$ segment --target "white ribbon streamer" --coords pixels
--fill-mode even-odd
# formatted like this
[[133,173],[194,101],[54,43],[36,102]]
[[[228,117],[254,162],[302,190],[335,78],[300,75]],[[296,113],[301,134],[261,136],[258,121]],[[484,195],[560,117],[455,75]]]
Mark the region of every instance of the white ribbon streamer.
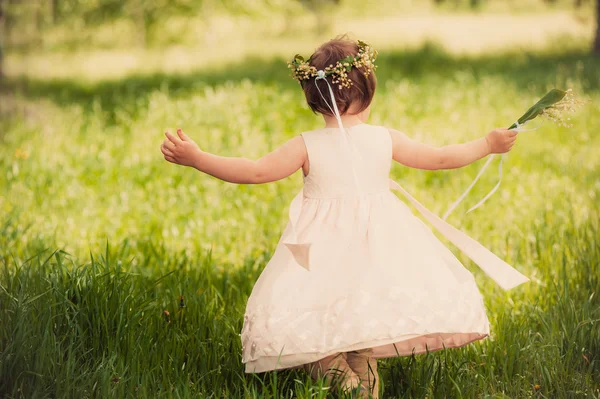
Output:
[[430,211],[413,197],[394,180],[389,179],[390,189],[400,191],[432,225],[445,237],[464,253],[475,263],[493,280],[505,291],[509,290],[523,283],[530,281],[530,279],[512,267],[486,248],[480,243],[463,232],[452,226]]
[[[441,219],[446,220],[450,214],[462,201],[467,195],[479,179],[491,162],[496,154],[492,154],[480,170],[473,181],[457,200],[452,204]],[[498,168],[499,176],[499,180],[492,190],[482,199],[475,205],[469,209],[466,213],[468,213],[476,209],[492,196],[499,187],[502,179],[502,165],[506,154],[504,153],[501,157]],[[520,125],[518,121],[514,124],[517,126],[514,130],[518,132],[533,131],[539,129],[541,124],[534,128],[530,129],[524,129],[521,127],[528,123],[526,122]]]

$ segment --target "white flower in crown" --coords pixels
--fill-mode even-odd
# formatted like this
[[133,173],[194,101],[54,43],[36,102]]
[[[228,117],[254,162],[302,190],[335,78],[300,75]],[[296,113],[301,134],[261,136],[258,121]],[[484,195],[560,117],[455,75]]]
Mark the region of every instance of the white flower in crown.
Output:
[[317,73],[317,79],[324,79],[326,75],[324,71],[322,70],[318,70]]

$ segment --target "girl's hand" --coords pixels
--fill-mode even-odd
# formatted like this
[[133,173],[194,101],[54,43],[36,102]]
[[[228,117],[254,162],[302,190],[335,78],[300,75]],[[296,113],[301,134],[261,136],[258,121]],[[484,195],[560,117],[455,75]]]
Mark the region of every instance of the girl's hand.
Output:
[[490,153],[504,153],[510,151],[516,140],[518,132],[517,131],[500,128],[496,128],[485,136],[488,146]]
[[165,133],[166,137],[161,146],[161,150],[166,160],[173,163],[185,166],[193,166],[197,158],[202,152],[196,143],[185,134],[181,129],[177,129],[178,138],[167,131]]

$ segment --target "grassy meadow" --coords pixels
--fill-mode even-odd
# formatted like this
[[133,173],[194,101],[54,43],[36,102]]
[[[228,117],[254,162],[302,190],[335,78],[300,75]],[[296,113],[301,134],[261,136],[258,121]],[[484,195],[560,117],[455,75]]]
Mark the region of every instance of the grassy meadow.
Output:
[[[164,161],[160,148],[165,129],[181,128],[205,150],[222,155],[257,159],[303,131],[323,126],[307,107],[297,83],[291,79],[285,61],[299,51],[305,54],[338,31],[317,37],[289,34],[267,39],[270,47],[248,38],[249,51],[237,52],[236,42],[219,44],[222,60],[204,48],[132,49],[128,59],[123,49],[71,49],[7,56],[6,75],[0,94],[0,398],[94,398],[117,397],[162,398],[338,398],[303,372],[286,370],[257,374],[244,374],[240,336],[247,297],[268,260],[287,222],[288,205],[302,185],[301,170],[288,179],[263,185],[234,185]],[[465,256],[445,241],[477,279],[492,325],[491,337],[462,348],[378,361],[383,398],[600,398],[600,58],[589,55],[590,26],[549,39],[517,47],[513,32],[484,36],[466,52],[443,38],[424,32],[410,46],[396,45],[370,22],[355,29],[358,36],[380,50],[377,73],[378,86],[369,123],[394,127],[419,140],[438,146],[476,139],[496,127],[507,127],[550,88],[571,88],[588,103],[572,119],[569,129],[546,122],[536,131],[522,133],[506,160],[500,190],[475,212],[463,214],[497,183],[497,168],[493,166],[448,220],[531,278],[531,282],[505,293]],[[432,211],[441,216],[474,178],[485,159],[459,170],[419,171],[395,164],[390,175]],[[470,23],[478,19],[444,13],[434,16],[450,23]],[[562,14],[527,14],[534,22],[566,17]],[[513,18],[488,15],[491,25]],[[492,37],[497,46],[486,50],[486,37]],[[243,29],[262,26],[250,20]]]

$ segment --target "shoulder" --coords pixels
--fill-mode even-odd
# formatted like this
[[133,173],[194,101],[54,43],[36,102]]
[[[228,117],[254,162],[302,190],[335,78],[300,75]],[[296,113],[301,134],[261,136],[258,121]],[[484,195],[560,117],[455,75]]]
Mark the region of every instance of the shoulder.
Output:
[[322,135],[325,131],[325,129],[321,129],[323,128],[319,129],[315,129],[301,132],[299,135],[303,137],[309,137],[321,134]]
[[378,125],[368,124],[369,127],[379,131],[381,133],[385,135],[390,136],[398,133],[403,134],[397,130],[383,125]]
[[275,151],[279,152],[283,154],[292,155],[298,155],[305,156],[307,152],[307,146],[303,137],[302,134],[297,134],[293,136],[286,139]]
[[377,130],[386,140],[390,140],[394,145],[398,141],[407,136],[404,133],[396,129],[381,125],[367,125]]
[[300,133],[299,136],[303,139],[305,144],[307,147],[311,145],[311,143],[315,142],[320,139],[322,140],[325,137],[331,135],[328,135],[328,131],[324,129],[315,129],[313,130],[305,131]]
[[300,133],[288,139],[284,145],[285,146],[291,147],[300,151],[305,152],[306,150],[306,142],[305,138],[304,133]]
[[396,143],[401,142],[406,140],[410,140],[410,138],[402,131],[394,128],[386,127],[385,128],[393,143]]
[[386,126],[380,125],[371,125],[378,128],[390,135],[399,134],[404,134],[402,131],[397,129]]

